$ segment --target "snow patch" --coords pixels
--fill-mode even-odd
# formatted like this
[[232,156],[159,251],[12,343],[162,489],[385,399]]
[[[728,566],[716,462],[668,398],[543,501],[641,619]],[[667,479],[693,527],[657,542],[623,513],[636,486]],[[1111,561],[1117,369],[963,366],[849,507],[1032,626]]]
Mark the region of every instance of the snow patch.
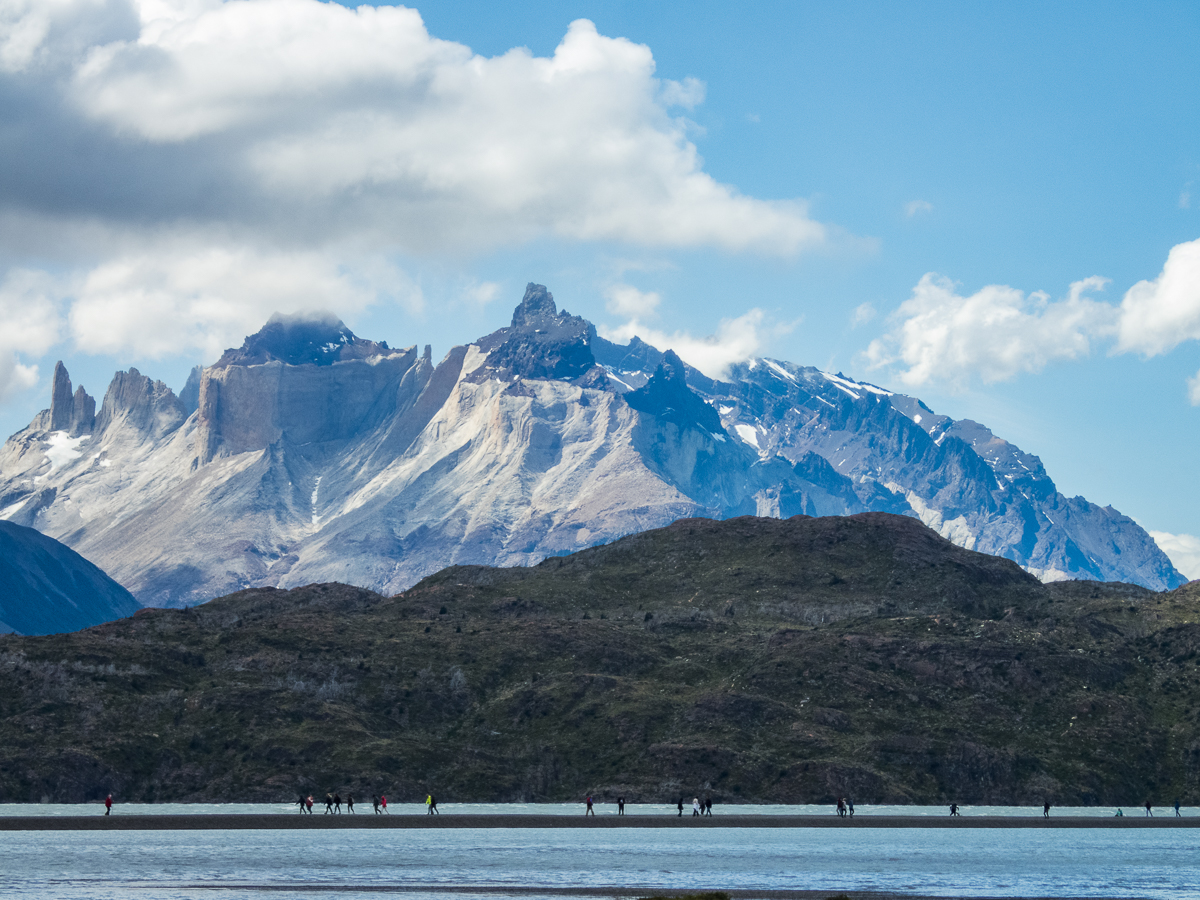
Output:
[[719,406],[719,413],[722,415],[727,415],[733,411],[735,407],[733,406]]
[[311,508],[312,506],[311,522],[314,526],[319,525],[321,516],[317,514],[316,509],[318,500],[319,488],[323,476],[317,476],[311,496]]
[[762,361],[782,378],[789,380],[795,383],[797,380],[795,376],[784,368],[773,361],[765,358]]
[[717,433],[710,432],[710,436],[715,440],[722,443],[726,442],[725,436]]
[[72,438],[65,432],[59,431],[51,434],[48,439],[45,455],[51,466],[49,474],[53,473],[79,458],[83,455],[79,446],[91,439],[90,434]]
[[894,493],[904,495],[907,501],[922,523],[953,543],[968,550],[974,550],[977,537],[963,515],[949,520],[944,519],[941,512],[931,507],[915,492],[907,491],[898,483],[888,482],[883,485]]
[[920,424],[922,420],[922,416],[919,414],[914,414],[912,421],[916,424]]
[[743,441],[757,449],[761,449],[760,447],[757,429],[753,426],[742,424],[734,425],[734,430]]

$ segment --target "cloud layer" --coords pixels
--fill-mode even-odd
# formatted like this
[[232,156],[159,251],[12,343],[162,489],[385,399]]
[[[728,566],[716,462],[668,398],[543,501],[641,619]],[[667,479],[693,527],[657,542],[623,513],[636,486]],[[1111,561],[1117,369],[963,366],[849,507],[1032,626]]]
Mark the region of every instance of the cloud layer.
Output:
[[[1020,374],[1038,372],[1051,362],[1086,357],[1098,340],[1112,340],[1111,353],[1135,352],[1148,356],[1165,353],[1187,340],[1200,339],[1200,244],[1200,240],[1174,246],[1158,278],[1138,283],[1128,290],[1119,306],[1092,299],[1091,294],[1106,287],[1107,279],[1091,277],[1072,284],[1066,297],[1055,301],[1042,291],[1028,295],[1010,286],[990,285],[970,295],[959,294],[956,284],[934,273],[926,274],[890,319],[887,334],[871,342],[865,354],[870,368],[896,367],[899,380],[912,387],[936,383],[960,389],[976,378],[987,384],[1008,380]],[[1191,402],[1200,406],[1200,373],[1188,384]]]
[[[88,334],[89,348],[149,354],[226,345],[268,306],[289,310],[319,302],[342,309],[375,302],[389,290],[379,276],[397,277],[401,294],[414,295],[387,259],[472,254],[543,238],[667,249],[700,247],[786,257],[826,242],[827,227],[810,219],[802,201],[749,198],[705,173],[685,115],[705,96],[701,82],[660,80],[650,48],[600,34],[586,19],[574,22],[551,58],[539,58],[520,48],[490,59],[429,35],[417,11],[400,7],[349,7],[309,0],[0,0],[0,248],[0,273],[32,257],[49,261],[61,334]],[[0,347],[0,396],[31,381],[32,347],[42,346],[31,325],[17,323],[10,347]]]

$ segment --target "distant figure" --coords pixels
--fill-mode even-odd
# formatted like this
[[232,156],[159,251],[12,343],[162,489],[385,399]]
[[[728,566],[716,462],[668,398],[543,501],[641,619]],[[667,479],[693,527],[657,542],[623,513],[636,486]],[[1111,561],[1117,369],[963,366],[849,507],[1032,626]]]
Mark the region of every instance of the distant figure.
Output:
[[839,797],[837,804],[836,810],[838,817],[844,817],[846,813],[846,808],[844,799]]
[[376,815],[380,814],[380,800],[377,795],[373,795],[372,800],[374,811]]
[[1151,801],[1147,800],[1144,805],[1145,811],[1145,815],[1148,817],[1153,817]]
[[712,812],[712,802],[711,797],[706,797],[705,802],[705,815],[711,818]]
[[693,817],[700,816],[701,812],[701,808],[700,803],[698,798],[694,798],[692,804],[693,813]]
[[589,795],[586,799],[586,803],[585,816],[590,815],[594,816],[593,802],[593,798]]
[[298,801],[297,801],[300,813],[303,814],[305,811],[306,798],[302,792],[298,797]]
[[682,815],[684,804],[683,798],[680,798],[677,805],[678,813],[678,817],[682,817]]
[[440,815],[438,808],[437,800],[435,795],[430,794],[431,808],[432,814],[436,814]]
[[847,798],[847,804],[848,814],[851,819],[854,815],[854,805],[851,799]]
[[1179,799],[1176,799],[1174,805],[1175,817],[1181,817],[1180,810],[1180,803]]
[[314,803],[312,795],[308,795],[306,798],[306,811],[308,815],[312,815],[312,808]]
[[1044,818],[1049,818],[1050,814],[1051,805],[1049,801],[1044,802],[1043,812]]
[[325,799],[325,814],[331,814],[333,811],[333,798],[331,794],[327,792]]
[[618,798],[617,804],[618,806],[618,815],[624,816],[625,801],[623,796]]
[[342,799],[341,801],[340,793],[335,793],[333,798],[334,804],[334,810],[336,814],[340,814],[342,810],[341,809]]
[[354,807],[354,799],[352,795],[353,794],[349,794],[346,801],[347,807],[347,812],[352,814],[355,812]]
[[1124,817],[1123,810],[1119,807],[1114,817]]
[[384,813],[390,815],[387,808],[387,802],[386,795],[381,795],[380,800],[381,807]]
[[959,806],[955,803],[950,804],[950,814],[952,817],[959,816]]
[[105,801],[105,810],[106,808],[105,816],[110,815],[113,802],[111,794],[107,794]]

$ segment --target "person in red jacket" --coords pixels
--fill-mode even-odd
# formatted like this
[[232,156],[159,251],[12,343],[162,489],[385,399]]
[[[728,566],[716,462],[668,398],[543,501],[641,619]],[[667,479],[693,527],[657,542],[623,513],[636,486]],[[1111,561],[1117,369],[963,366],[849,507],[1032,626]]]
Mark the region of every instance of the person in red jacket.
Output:
[[105,816],[108,816],[111,812],[113,802],[112,795],[108,794],[105,800],[105,810],[106,808]]

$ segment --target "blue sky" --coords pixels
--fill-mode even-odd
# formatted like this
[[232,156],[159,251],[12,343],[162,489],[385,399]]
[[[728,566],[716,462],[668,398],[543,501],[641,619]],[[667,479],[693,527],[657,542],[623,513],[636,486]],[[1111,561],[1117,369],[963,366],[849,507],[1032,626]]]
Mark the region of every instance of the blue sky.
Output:
[[0,13],[0,138],[8,164],[0,177],[0,422],[12,434],[45,405],[55,358],[98,395],[117,367],[135,366],[178,387],[192,364],[209,361],[276,309],[332,308],[361,334],[397,345],[433,343],[436,356],[505,323],[527,280],[547,283],[561,305],[619,336],[637,333],[695,354],[710,370],[749,352],[832,369],[921,397],[938,412],[979,421],[1043,460],[1062,491],[1114,506],[1157,533],[1187,574],[1200,575],[1200,483],[1195,472],[1200,400],[1200,9],[1195,4],[717,3],[423,3],[417,12],[338,10],[311,0],[223,4],[218,0],[18,0]]

